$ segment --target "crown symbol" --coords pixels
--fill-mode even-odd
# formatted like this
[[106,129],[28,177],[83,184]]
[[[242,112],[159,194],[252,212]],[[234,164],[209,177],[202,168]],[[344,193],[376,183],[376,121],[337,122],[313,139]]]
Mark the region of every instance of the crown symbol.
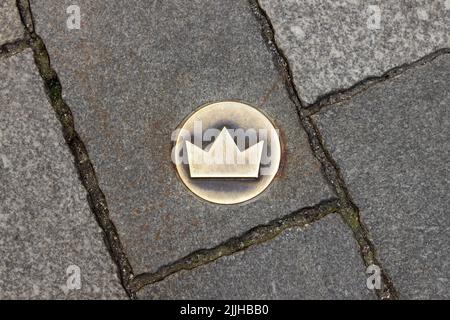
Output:
[[260,141],[242,152],[241,152],[225,126],[213,143],[206,147],[205,151],[190,142],[186,140],[186,147],[191,178],[259,178],[259,170],[264,141]]

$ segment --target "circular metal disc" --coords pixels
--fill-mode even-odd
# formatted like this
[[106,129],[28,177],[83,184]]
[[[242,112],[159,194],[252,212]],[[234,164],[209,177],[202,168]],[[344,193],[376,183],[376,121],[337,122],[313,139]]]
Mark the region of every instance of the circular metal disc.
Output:
[[[172,156],[179,176],[185,186],[197,196],[210,202],[221,204],[236,204],[252,199],[264,191],[274,179],[279,167],[282,149],[278,132],[271,121],[258,109],[243,103],[231,101],[225,101],[210,104],[200,107],[185,120],[178,129]],[[231,136],[237,144],[233,144],[233,148],[239,145],[238,140],[243,133],[251,135],[256,133],[256,141],[248,137],[241,140],[241,148],[235,149],[243,155],[247,152],[256,151],[258,146],[263,146],[259,161],[251,163],[246,166],[236,162],[222,164],[200,163],[200,165],[194,166],[193,156],[189,159],[188,145],[200,154],[205,154],[214,147],[214,142],[221,141],[225,142],[227,133]],[[211,137],[211,132],[221,133],[222,137],[216,135]],[[252,173],[256,172],[256,176]]]

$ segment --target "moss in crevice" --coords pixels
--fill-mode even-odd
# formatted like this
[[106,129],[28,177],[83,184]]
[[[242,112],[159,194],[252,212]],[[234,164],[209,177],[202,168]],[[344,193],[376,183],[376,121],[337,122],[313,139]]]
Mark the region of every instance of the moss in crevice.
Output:
[[0,48],[0,60],[8,58],[21,52],[29,47],[28,39],[24,38],[25,39],[20,39],[13,42],[6,43],[1,45]]
[[295,227],[303,227],[319,220],[328,215],[338,210],[338,200],[331,200],[322,203],[314,207],[301,209],[286,216],[274,220],[265,225],[255,227],[238,237],[232,238],[224,242],[213,248],[198,250],[171,264],[159,268],[156,272],[137,275],[132,282],[132,290],[136,292],[145,286],[160,281],[174,273],[184,270],[190,270],[209,263],[222,257],[231,255],[255,245],[271,240],[287,229]]
[[289,96],[296,107],[300,122],[307,133],[310,145],[314,155],[321,164],[322,171],[326,179],[337,195],[339,200],[339,212],[345,223],[352,231],[353,235],[359,246],[361,256],[366,267],[371,264],[376,264],[382,270],[383,288],[376,291],[377,296],[382,299],[394,299],[398,298],[398,294],[390,278],[376,258],[376,252],[375,247],[370,238],[367,230],[361,220],[358,209],[352,200],[343,180],[338,167],[329,153],[325,146],[319,130],[310,116],[299,96],[293,81],[292,72],[287,59],[282,50],[276,45],[274,29],[266,13],[261,7],[257,0],[248,0],[251,8],[256,18],[259,22],[261,26],[261,32],[264,39],[269,50],[272,54],[273,60],[285,80],[285,86]]

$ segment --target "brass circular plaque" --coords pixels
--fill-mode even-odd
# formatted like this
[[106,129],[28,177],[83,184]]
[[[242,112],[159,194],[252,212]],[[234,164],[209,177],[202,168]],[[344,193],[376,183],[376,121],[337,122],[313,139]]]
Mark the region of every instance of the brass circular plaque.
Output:
[[282,150],[278,131],[270,120],[258,109],[243,103],[231,101],[225,101],[202,106],[189,116],[174,133],[172,137],[174,144],[172,152],[172,159],[175,164],[179,177],[189,190],[201,198],[213,203],[224,204],[236,204],[252,199],[264,191],[273,180],[279,168]]

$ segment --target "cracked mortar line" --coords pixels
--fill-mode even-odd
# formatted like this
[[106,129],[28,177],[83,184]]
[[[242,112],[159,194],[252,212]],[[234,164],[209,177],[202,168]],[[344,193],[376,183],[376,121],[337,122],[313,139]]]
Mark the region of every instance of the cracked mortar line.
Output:
[[27,48],[29,48],[28,40],[26,39],[20,39],[13,42],[9,42],[4,44],[0,46],[0,60],[8,58],[21,52]]
[[331,92],[319,98],[312,104],[304,108],[305,114],[306,116],[310,116],[323,110],[342,103],[364,92],[370,88],[380,83],[394,79],[399,76],[412,69],[426,65],[441,55],[450,54],[450,48],[441,48],[418,59],[418,60],[395,67],[387,71],[380,76],[373,76],[366,78],[347,88]]
[[119,238],[116,228],[110,218],[105,196],[99,186],[95,171],[85,146],[74,127],[74,120],[70,109],[62,97],[62,87],[57,74],[50,64],[50,59],[43,40],[35,32],[29,0],[17,0],[17,6],[23,23],[26,29],[26,35],[29,47],[33,50],[35,63],[43,80],[46,93],[51,104],[62,127],[64,138],[72,153],[75,159],[75,164],[79,174],[80,179],[87,192],[87,196],[90,207],[104,235],[104,240],[112,258],[116,264],[118,268],[119,277],[124,288],[131,299],[135,298],[134,294],[130,289],[130,283],[134,276],[132,268],[129,262]]
[[374,264],[381,268],[382,288],[374,290],[380,299],[398,299],[398,293],[391,279],[381,264],[377,257],[375,247],[369,235],[368,230],[361,220],[359,210],[353,202],[338,168],[336,164],[326,148],[324,147],[323,140],[317,127],[305,110],[294,84],[291,70],[287,59],[281,49],[276,45],[275,38],[275,32],[271,23],[266,13],[262,8],[257,0],[248,0],[251,8],[256,18],[261,25],[262,34],[268,48],[271,53],[275,64],[284,78],[285,82],[285,86],[291,99],[296,107],[300,122],[307,133],[311,147],[315,156],[321,164],[323,173],[328,181],[334,189],[339,199],[339,213],[344,221],[351,229],[360,249],[361,256],[366,267]]
[[231,255],[249,248],[249,247],[266,242],[276,237],[284,231],[296,227],[304,227],[319,220],[328,215],[337,211],[339,205],[337,199],[322,202],[313,207],[304,208],[282,217],[274,220],[266,224],[257,226],[251,229],[239,236],[231,238],[212,248],[198,250],[170,264],[160,267],[155,273],[143,273],[136,276],[132,282],[132,291],[136,292],[148,285],[161,281],[171,275],[183,270],[190,270],[210,263],[222,257]]

